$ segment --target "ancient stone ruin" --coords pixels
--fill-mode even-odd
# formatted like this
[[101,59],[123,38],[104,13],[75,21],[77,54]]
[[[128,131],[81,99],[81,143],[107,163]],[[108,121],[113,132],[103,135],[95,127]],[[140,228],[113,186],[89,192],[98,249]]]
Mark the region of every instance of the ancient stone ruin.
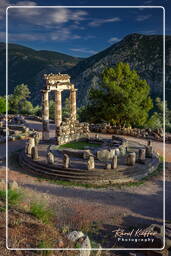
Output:
[[[43,77],[44,83],[44,87],[42,91],[42,115],[43,129],[42,140],[49,140],[49,92],[54,91],[55,93],[55,113],[56,135],[56,139],[58,145],[71,141],[76,140],[87,135],[89,131],[89,125],[86,123],[80,123],[76,119],[76,93],[77,89],[74,88],[74,84],[70,83],[70,76],[66,74],[45,74]],[[70,118],[65,120],[63,123],[62,118],[62,91],[70,89]]]
[[[44,82],[44,87],[42,91],[42,118],[43,124],[42,139],[41,141],[38,132],[31,133],[25,146],[25,151],[21,153],[19,158],[21,166],[27,167],[32,171],[43,177],[62,180],[71,181],[82,183],[89,183],[98,185],[105,184],[114,184],[132,182],[139,180],[147,176],[159,166],[159,156],[154,152],[150,139],[147,145],[143,145],[139,143],[129,141],[117,135],[113,132],[110,136],[105,136],[89,132],[89,123],[79,123],[76,117],[76,90],[70,81],[70,77],[66,74],[51,74],[43,76]],[[49,117],[49,92],[55,91],[55,128],[56,134],[55,139],[50,140]],[[63,121],[62,118],[62,91],[70,90],[70,117]],[[72,148],[71,143],[69,147],[65,144],[72,141],[79,144],[79,148]],[[97,132],[103,132],[99,130]]]

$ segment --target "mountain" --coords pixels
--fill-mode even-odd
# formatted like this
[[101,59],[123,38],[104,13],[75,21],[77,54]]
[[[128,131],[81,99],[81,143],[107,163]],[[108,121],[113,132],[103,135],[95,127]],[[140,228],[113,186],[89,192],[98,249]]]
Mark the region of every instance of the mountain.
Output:
[[[146,79],[149,84],[151,88],[151,94],[153,98],[157,96],[162,97],[163,89],[163,37],[160,35],[152,35],[132,34],[127,36],[121,41],[115,44],[101,52],[86,59],[80,62],[69,71],[75,84],[78,89],[79,87],[78,95],[78,104],[84,104],[87,100],[87,93],[88,89],[98,84],[100,75],[106,66],[110,67],[114,65],[119,62],[126,62],[130,64],[131,68],[135,69],[143,79]],[[171,36],[166,36],[166,94],[167,100],[171,99]]]
[[[8,49],[9,49],[8,56],[8,65],[9,77],[8,81],[9,85],[9,94],[12,93],[15,86],[22,83],[28,84],[30,89],[32,93],[34,103],[35,102],[40,102],[41,96],[37,92],[41,89],[42,85],[42,81],[41,76],[45,73],[51,73],[65,72],[72,67],[78,63],[81,59],[57,52],[42,50],[37,51],[27,47],[15,44],[9,44]],[[2,90],[1,91],[1,95],[5,94],[5,58],[6,52],[5,47],[5,43],[0,43],[0,68],[1,86]]]
[[[163,55],[163,37],[160,35],[153,35],[131,34],[124,38],[124,39],[108,48],[88,58],[83,59],[74,57],[56,52],[50,51],[37,51],[30,48],[14,44],[9,44],[9,93],[12,93],[14,88],[17,84],[24,83],[28,84],[32,94],[33,103],[40,103],[41,99],[41,96],[39,92],[42,87],[42,82],[41,75],[44,73],[67,73],[71,75],[72,81],[78,89],[78,95],[77,100],[79,105],[85,104],[87,101],[87,95],[89,88],[98,84],[100,75],[106,66],[110,67],[121,61],[129,63],[131,67],[136,70],[142,78],[147,80],[151,88],[151,94],[153,98],[157,96],[162,97],[163,87],[163,63],[162,59]],[[171,36],[166,36],[166,98],[171,107]],[[4,68],[5,60],[5,44],[0,42],[0,67],[1,83],[3,89],[1,93],[2,96],[5,92],[5,72]]]

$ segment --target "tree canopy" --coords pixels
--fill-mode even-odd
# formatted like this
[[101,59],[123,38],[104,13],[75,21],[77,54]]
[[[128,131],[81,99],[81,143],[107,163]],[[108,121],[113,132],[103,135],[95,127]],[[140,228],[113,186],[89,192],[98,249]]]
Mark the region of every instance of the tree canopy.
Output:
[[[157,97],[154,102],[154,111],[145,125],[145,127],[154,129],[159,128],[163,128],[163,122],[165,118],[165,123],[166,131],[170,132],[171,130],[171,110],[169,110],[168,106],[167,101],[163,101],[158,97]],[[163,116],[164,107],[165,105],[165,116]]]
[[0,96],[0,114],[2,114],[6,112],[6,100],[5,96]]
[[30,91],[27,85],[23,84],[22,84],[15,86],[14,93],[10,95],[9,94],[8,100],[9,104],[10,112],[14,113],[31,114],[32,114],[33,110],[33,106],[32,104],[28,99],[30,95]]
[[107,68],[102,72],[100,82],[97,87],[90,89],[89,94],[89,102],[86,108],[86,113],[91,121],[96,122],[105,121],[121,126],[142,126],[146,121],[148,117],[148,112],[153,106],[151,97],[149,95],[150,91],[150,87],[147,83],[146,80],[142,80],[135,70],[131,70],[129,64],[120,62],[114,67]]

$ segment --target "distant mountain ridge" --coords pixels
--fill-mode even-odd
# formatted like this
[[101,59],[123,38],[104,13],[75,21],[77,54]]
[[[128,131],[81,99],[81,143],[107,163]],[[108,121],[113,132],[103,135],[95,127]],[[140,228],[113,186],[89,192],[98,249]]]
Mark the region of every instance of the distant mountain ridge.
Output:
[[[44,73],[67,73],[71,75],[72,81],[78,89],[78,95],[77,100],[79,105],[85,104],[87,101],[87,94],[90,87],[98,85],[100,73],[108,66],[110,67],[121,61],[129,63],[131,67],[137,71],[143,79],[146,79],[151,88],[151,93],[153,97],[162,96],[163,88],[163,37],[160,35],[152,35],[130,34],[121,41],[98,53],[90,57],[83,59],[56,52],[43,50],[37,51],[30,48],[14,44],[9,44],[9,93],[11,93],[16,85],[20,83],[24,83],[28,84],[32,94],[33,103],[40,103],[41,97],[39,92],[42,87],[41,75]],[[166,96],[167,100],[171,99],[171,36],[166,36]],[[4,68],[5,62],[5,44],[0,42],[0,65],[1,85],[3,89],[0,94],[5,94],[5,72]]]
[[[45,73],[53,73],[64,72],[72,67],[82,60],[81,58],[73,57],[66,54],[60,53],[54,51],[40,50],[35,50],[31,48],[20,45],[14,44],[9,44],[8,49],[9,49],[8,56],[8,68],[9,74],[8,78],[9,82],[9,93],[12,93],[14,88],[18,84],[24,83],[28,84],[31,91],[34,92],[33,97],[34,101],[40,102],[39,95],[34,93],[37,92],[41,89],[42,85],[42,81],[41,76]],[[5,49],[5,43],[0,43],[0,63],[1,89],[2,87],[1,94],[5,94],[5,56],[6,52]]]
[[[152,35],[132,34],[127,36],[122,40],[101,52],[86,59],[80,62],[70,70],[70,74],[72,75],[73,81],[79,89],[79,94],[82,95],[87,95],[87,92],[90,87],[95,86],[99,81],[99,76],[106,66],[110,67],[121,61],[129,63],[132,69],[135,69],[143,79],[146,79],[149,84],[151,88],[151,93],[153,97],[158,96],[162,97],[163,91],[163,36],[159,35]],[[166,95],[167,99],[171,98],[171,36],[166,36],[166,66],[165,64],[166,72]],[[79,105],[82,101],[84,104],[87,100],[87,97],[85,96],[82,100],[82,96]]]

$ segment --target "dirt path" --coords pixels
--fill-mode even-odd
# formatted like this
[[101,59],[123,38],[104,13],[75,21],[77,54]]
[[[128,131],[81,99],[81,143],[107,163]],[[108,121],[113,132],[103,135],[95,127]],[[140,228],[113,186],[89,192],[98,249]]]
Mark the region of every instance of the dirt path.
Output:
[[[25,144],[25,140],[19,140],[15,141],[9,141],[8,144],[8,155],[10,155],[10,154],[19,150],[23,148]],[[7,144],[4,143],[0,144],[0,160],[6,158],[6,145]]]

